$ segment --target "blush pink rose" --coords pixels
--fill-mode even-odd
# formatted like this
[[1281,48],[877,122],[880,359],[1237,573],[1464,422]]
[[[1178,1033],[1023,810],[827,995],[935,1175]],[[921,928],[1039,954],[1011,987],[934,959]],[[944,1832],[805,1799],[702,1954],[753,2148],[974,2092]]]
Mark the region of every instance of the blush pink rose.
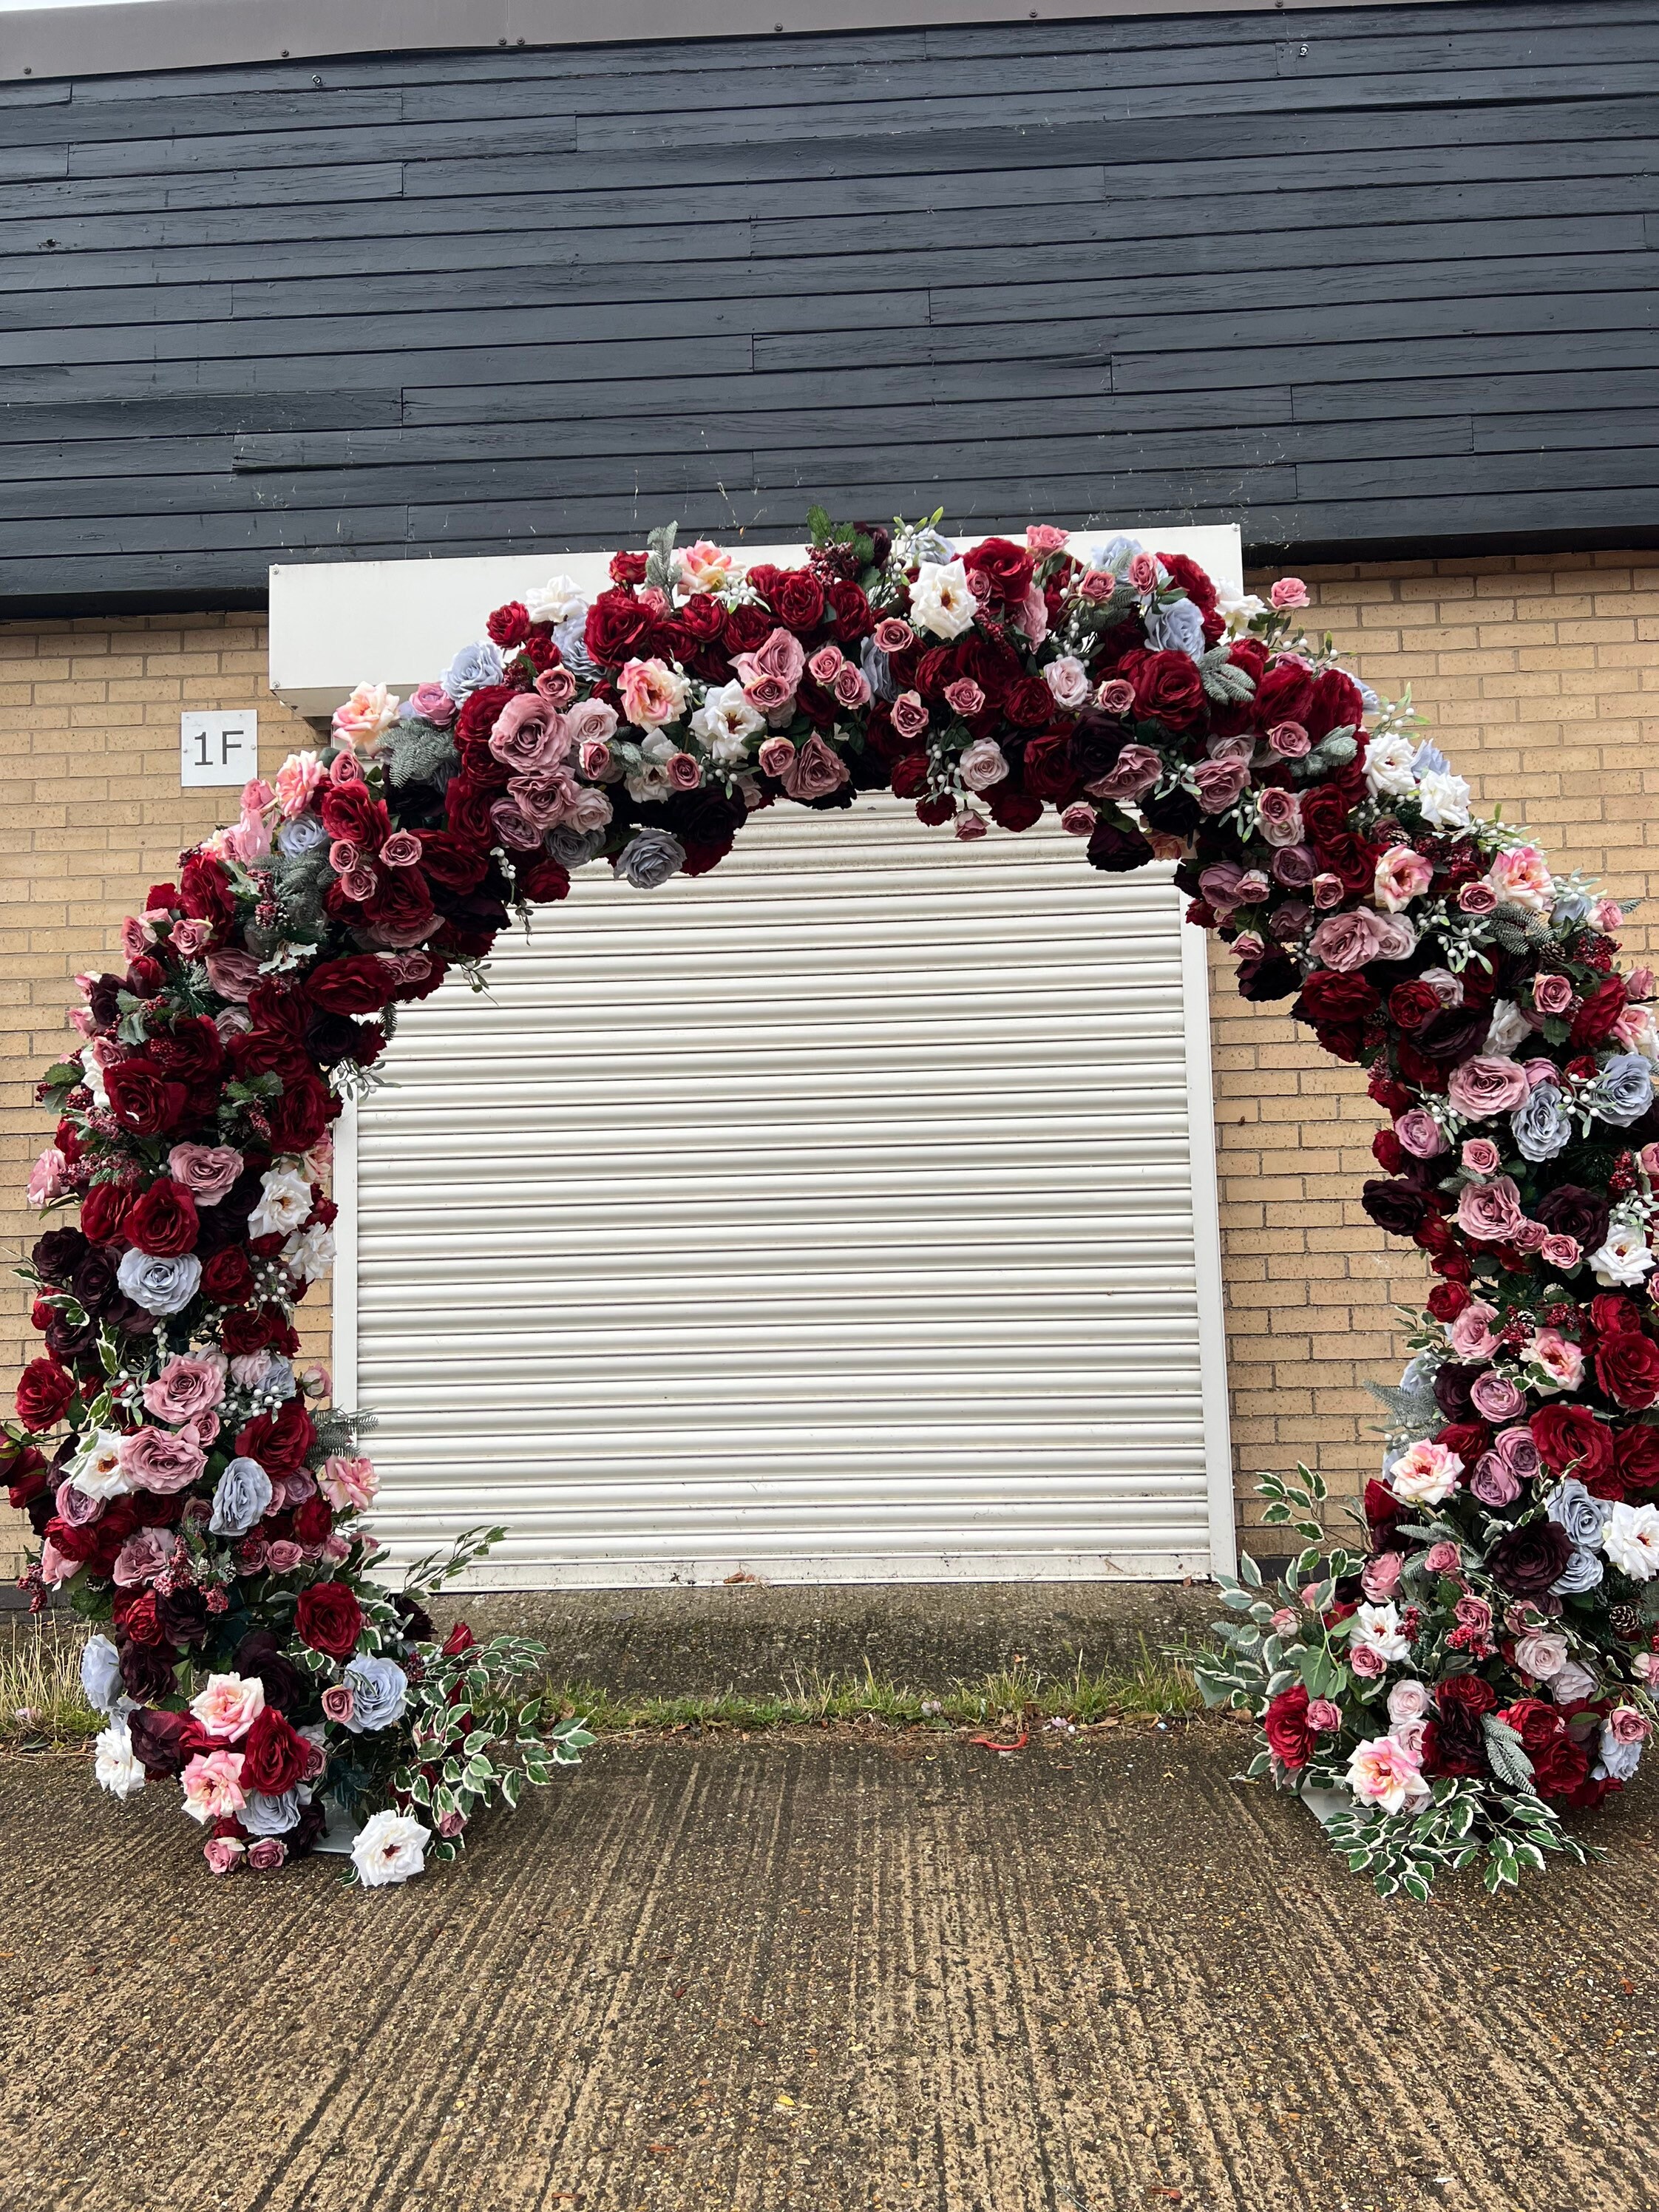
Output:
[[1060,828],[1067,835],[1086,837],[1092,834],[1098,819],[1095,809],[1085,801],[1077,801],[1067,805],[1060,815]]
[[986,737],[976,741],[963,752],[958,763],[958,774],[964,787],[971,791],[981,791],[1005,779],[1009,772],[1008,761],[995,740]]
[[1448,1345],[1459,1361],[1470,1364],[1489,1361],[1497,1352],[1498,1342],[1490,1326],[1497,1316],[1495,1308],[1481,1300],[1474,1300],[1455,1319],[1448,1330]]
[[1132,743],[1124,746],[1109,773],[1085,787],[1092,796],[1113,800],[1133,799],[1146,793],[1158,781],[1164,769],[1159,755],[1145,745]]
[[244,1765],[243,1754],[217,1749],[210,1753],[194,1755],[185,1765],[181,1775],[185,1811],[200,1823],[233,1816],[246,1808],[246,1797],[240,1784]]
[[844,662],[830,688],[832,696],[842,708],[851,711],[867,705],[872,696],[868,681],[860,669],[851,662]]
[[536,680],[534,688],[538,695],[556,710],[562,710],[569,706],[576,696],[576,683],[569,669],[562,664],[543,670]]
[[1478,1138],[1466,1140],[1462,1147],[1460,1157],[1462,1167],[1469,1173],[1485,1177],[1496,1173],[1501,1164],[1501,1155],[1496,1145],[1491,1139]]
[[537,693],[530,692],[509,700],[493,726],[489,741],[489,754],[517,775],[548,770],[560,764],[569,754],[572,735],[562,716]]
[[1386,1672],[1387,1662],[1370,1644],[1357,1644],[1351,1646],[1348,1655],[1348,1664],[1353,1674],[1359,1679],[1376,1679]]
[[1577,1238],[1561,1234],[1552,1234],[1547,1237],[1539,1249],[1539,1255],[1548,1267],[1565,1273],[1577,1265],[1583,1254]]
[[1429,861],[1409,847],[1400,846],[1385,850],[1376,863],[1374,878],[1374,896],[1378,905],[1389,912],[1397,912],[1430,890],[1433,872]]
[[321,1692],[321,1702],[325,1716],[330,1720],[341,1724],[348,1724],[353,1717],[355,1707],[354,1692],[349,1685],[343,1683],[327,1687]]
[[1400,1553],[1389,1552],[1376,1554],[1367,1559],[1361,1570],[1361,1583],[1365,1597],[1374,1603],[1385,1601],[1392,1596],[1400,1582],[1404,1563]]
[[260,1873],[276,1871],[286,1863],[288,1848],[281,1837],[266,1837],[257,1839],[247,1848],[246,1859],[249,1869]]
[[1270,603],[1273,609],[1280,611],[1307,607],[1310,603],[1310,594],[1304,580],[1294,576],[1287,576],[1279,580],[1272,586],[1269,595]]
[[807,672],[818,685],[827,688],[832,685],[846,659],[838,646],[833,643],[828,643],[817,648],[806,662]]
[[1464,914],[1477,917],[1489,915],[1494,911],[1498,902],[1497,893],[1489,884],[1479,880],[1463,884],[1457,894],[1457,906]]
[[603,700],[589,699],[573,706],[564,716],[564,725],[573,747],[580,749],[592,742],[605,742],[614,734],[618,725],[618,718],[614,708]]
[[1334,1732],[1341,1727],[1341,1714],[1339,1707],[1329,1700],[1321,1698],[1310,1699],[1306,1711],[1306,1724],[1311,1732],[1322,1734]]
[[456,702],[438,682],[429,681],[418,685],[407,702],[407,710],[411,715],[425,720],[440,728],[447,728],[453,720],[456,711]]
[[317,1475],[317,1486],[337,1510],[365,1510],[372,1504],[378,1489],[378,1478],[372,1461],[368,1455],[333,1455],[327,1459]]
[[1066,710],[1077,710],[1088,702],[1091,689],[1087,670],[1083,662],[1073,655],[1065,655],[1048,664],[1041,672],[1058,707]]
[[626,720],[636,727],[654,731],[678,720],[684,709],[689,692],[688,681],[659,659],[654,658],[645,660],[630,659],[619,673],[617,687]]
[[191,1700],[190,1710],[206,1735],[224,1741],[235,1741],[246,1734],[265,1707],[264,1686],[258,1677],[242,1678],[234,1674],[210,1674],[204,1687]]
[[786,737],[776,737],[767,740],[759,748],[757,757],[757,765],[763,774],[779,778],[785,775],[794,761],[796,750],[793,740]]
[[1064,550],[1067,541],[1066,532],[1053,526],[1040,524],[1028,524],[1024,533],[1027,549],[1041,556]]
[[216,1876],[229,1874],[240,1865],[247,1848],[239,1838],[214,1836],[204,1843],[203,1855],[210,1872]]
[[891,704],[891,719],[894,728],[899,736],[906,739],[913,739],[921,736],[927,731],[929,724],[928,710],[918,694],[914,691],[907,691],[897,696]]
[[1456,1543],[1443,1540],[1431,1545],[1425,1557],[1425,1565],[1429,1572],[1437,1576],[1449,1576],[1457,1573],[1461,1566],[1461,1553]]

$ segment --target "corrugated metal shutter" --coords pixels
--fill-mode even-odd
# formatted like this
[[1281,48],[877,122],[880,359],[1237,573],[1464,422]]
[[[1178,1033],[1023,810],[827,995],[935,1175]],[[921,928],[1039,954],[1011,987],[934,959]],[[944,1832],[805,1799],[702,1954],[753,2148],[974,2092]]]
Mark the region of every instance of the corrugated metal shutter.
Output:
[[887,799],[827,816],[781,808],[750,825],[716,874],[642,896],[592,872],[523,939],[501,941],[486,1001],[456,981],[407,1015],[386,1065],[394,1083],[362,1109],[357,1133],[356,1401],[380,1414],[380,1531],[399,1556],[483,1520],[510,1529],[486,1581],[536,1584],[716,1577],[741,1568],[778,1580],[1202,1574],[1211,1565],[1203,1354],[1178,900],[1164,870],[1103,878],[1056,825],[963,848]]

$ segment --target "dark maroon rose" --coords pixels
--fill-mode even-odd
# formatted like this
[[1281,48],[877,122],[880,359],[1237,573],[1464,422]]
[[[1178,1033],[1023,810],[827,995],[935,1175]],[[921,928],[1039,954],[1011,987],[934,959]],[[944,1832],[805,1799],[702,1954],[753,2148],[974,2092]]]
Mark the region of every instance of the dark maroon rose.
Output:
[[[392,987],[392,963],[368,954],[319,963],[305,982],[306,994],[316,1006],[329,1012],[347,1015],[379,1012],[390,1000]],[[428,833],[428,838],[439,833]]]
[[244,1638],[235,1652],[235,1670],[244,1677],[257,1676],[264,1686],[267,1704],[291,1720],[303,1712],[316,1695],[309,1677],[282,1652],[274,1632],[259,1629]]
[[1646,1492],[1659,1484],[1659,1428],[1634,1425],[1616,1433],[1613,1441],[1615,1468],[1624,1488],[1631,1492]]
[[1121,724],[1095,708],[1085,708],[1079,712],[1069,737],[1067,750],[1070,766],[1081,781],[1091,783],[1107,775],[1115,766],[1128,738]]
[[1363,720],[1364,700],[1357,684],[1342,671],[1333,669],[1322,672],[1313,681],[1305,712],[1291,717],[1275,714],[1273,720],[1294,719],[1301,721],[1316,744],[1340,726],[1358,729]]
[[1121,829],[1103,818],[1097,823],[1087,844],[1086,856],[1091,866],[1105,872],[1117,873],[1133,872],[1155,858],[1151,844],[1136,830]]
[[1184,837],[1198,826],[1204,817],[1196,794],[1178,786],[1161,796],[1146,795],[1137,802],[1139,812],[1149,827],[1161,833]]
[[176,1655],[167,1644],[143,1644],[129,1642],[122,1648],[119,1664],[123,1683],[126,1692],[141,1705],[161,1700],[174,1693]]
[[251,1265],[246,1251],[240,1246],[216,1252],[204,1265],[203,1291],[212,1304],[226,1306],[241,1305],[252,1293],[254,1285]]
[[430,1615],[418,1601],[404,1591],[398,1591],[392,1595],[392,1602],[399,1617],[404,1634],[411,1642],[430,1641],[434,1635],[434,1626]]
[[1455,1675],[1437,1686],[1435,1713],[1425,1736],[1424,1765],[1429,1773],[1468,1777],[1485,1773],[1487,1764],[1480,1717],[1497,1705],[1496,1692],[1477,1674]]
[[303,1780],[309,1765],[310,1746],[277,1711],[268,1705],[255,1720],[240,1747],[245,1762],[241,1779],[243,1789],[250,1787],[267,1795],[278,1796]]
[[1253,719],[1263,731],[1288,721],[1308,726],[1314,691],[1313,678],[1297,660],[1279,659],[1270,666],[1258,684]]
[[1363,975],[1321,969],[1306,976],[1297,1012],[1301,1018],[1318,1026],[1360,1024],[1372,1018],[1381,1005],[1376,989]]
[[30,1254],[31,1263],[44,1281],[61,1286],[69,1284],[88,1249],[88,1240],[81,1231],[72,1227],[64,1227],[46,1232],[33,1242]]
[[161,1779],[178,1775],[188,1759],[207,1747],[208,1741],[190,1713],[142,1709],[129,1714],[128,1725],[132,1747],[150,1779]]
[[155,1064],[167,1076],[191,1086],[216,1082],[222,1077],[226,1060],[223,1045],[213,1021],[204,1016],[182,1018],[155,1037],[149,1048]]
[[1362,1187],[1361,1204],[1370,1218],[1386,1233],[1400,1236],[1412,1236],[1422,1224],[1431,1208],[1425,1194],[1401,1179],[1368,1180]]
[[311,1856],[326,1826],[327,1810],[323,1799],[315,1796],[309,1803],[301,1808],[300,1819],[295,1827],[285,1832],[282,1840],[287,1844],[289,1862]]
[[1554,1234],[1575,1237],[1583,1251],[1594,1251],[1607,1241],[1611,1212],[1605,1196],[1574,1184],[1564,1183],[1540,1199],[1533,1210],[1536,1217]]
[[158,1625],[169,1641],[177,1644],[194,1644],[204,1642],[210,1632],[210,1620],[204,1594],[195,1588],[185,1587],[156,1595],[155,1610]]
[[1490,1549],[1485,1561],[1486,1571],[1500,1586],[1519,1598],[1545,1595],[1565,1571],[1573,1547],[1565,1530],[1554,1521],[1541,1519],[1510,1528]]
[[296,1610],[296,1628],[301,1639],[312,1648],[342,1662],[351,1656],[362,1630],[362,1614],[357,1600],[347,1584],[326,1580],[312,1585],[301,1594]]
[[151,1060],[136,1056],[107,1069],[105,1080],[112,1115],[125,1127],[142,1136],[168,1134],[178,1127],[187,1110],[189,1094],[185,1083],[165,1078]]

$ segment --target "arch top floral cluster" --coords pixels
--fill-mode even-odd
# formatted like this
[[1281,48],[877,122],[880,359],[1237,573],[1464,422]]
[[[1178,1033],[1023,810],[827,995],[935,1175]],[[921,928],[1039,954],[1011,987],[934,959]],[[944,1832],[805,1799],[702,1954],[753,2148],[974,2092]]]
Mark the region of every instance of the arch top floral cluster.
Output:
[[1310,1539],[1282,1591],[1242,1583],[1209,1690],[1261,1716],[1272,1772],[1346,1793],[1345,1846],[1395,1881],[1484,1834],[1505,1867],[1558,1842],[1554,1809],[1589,1805],[1635,1769],[1659,1662],[1659,1351],[1650,1284],[1659,1139],[1651,977],[1614,971],[1616,905],[1552,870],[1522,834],[1470,815],[1468,789],[1401,710],[1379,702],[1297,626],[1307,592],[1287,578],[1265,600],[1223,593],[1194,562],[1120,538],[1079,557],[1055,526],[957,547],[931,526],[834,526],[816,514],[808,557],[786,570],[659,532],[589,604],[567,578],[491,614],[485,635],[403,702],[365,684],[336,713],[330,739],[246,788],[240,820],[196,847],[123,928],[121,971],[83,977],[75,1045],[40,1085],[60,1119],[30,1194],[52,1216],[30,1259],[45,1353],[26,1370],[0,1457],[41,1542],[33,1577],[97,1622],[87,1686],[109,1715],[99,1771],[118,1792],[176,1774],[216,1867],[277,1863],[315,1839],[328,1798],[397,1823],[427,1812],[447,1845],[477,1800],[470,1659],[427,1643],[417,1603],[374,1579],[374,1473],[318,1373],[296,1371],[295,1307],[331,1262],[328,1134],[342,1099],[368,1086],[398,1008],[481,961],[513,914],[565,896],[573,870],[601,866],[637,890],[717,866],[750,814],[783,800],[823,811],[889,789],[963,840],[1029,829],[1050,808],[1103,871],[1171,860],[1194,921],[1220,933],[1247,998],[1287,999],[1329,1052],[1364,1064],[1388,1121],[1364,1200],[1373,1219],[1423,1249],[1435,1273],[1358,1551],[1324,1543],[1316,1483],[1270,1485],[1271,1513]]

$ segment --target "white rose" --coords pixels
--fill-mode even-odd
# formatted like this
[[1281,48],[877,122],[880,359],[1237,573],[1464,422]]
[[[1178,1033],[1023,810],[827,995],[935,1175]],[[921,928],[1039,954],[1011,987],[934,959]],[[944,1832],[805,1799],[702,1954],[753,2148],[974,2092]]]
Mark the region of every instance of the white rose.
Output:
[[1469,787],[1465,780],[1448,772],[1431,770],[1419,778],[1417,787],[1418,801],[1425,819],[1435,828],[1463,827],[1468,823]]
[[89,1498],[106,1500],[130,1492],[133,1486],[120,1464],[120,1449],[125,1438],[120,1431],[97,1431],[86,1441],[70,1464],[70,1483],[74,1489]]
[[911,589],[909,615],[913,625],[942,639],[953,640],[970,629],[979,605],[969,588],[963,563],[958,559],[942,563],[923,560]]
[[1605,1243],[1589,1259],[1597,1280],[1605,1287],[1633,1287],[1640,1285],[1654,1266],[1654,1255],[1647,1248],[1644,1229],[1628,1224],[1613,1228]]
[[423,1854],[432,1832],[413,1817],[386,1810],[373,1815],[362,1827],[353,1844],[351,1856],[360,1881],[365,1887],[401,1884],[423,1871]]
[[286,1234],[299,1228],[311,1211],[313,1203],[309,1183],[293,1168],[273,1168],[262,1177],[260,1198],[249,1219],[252,1236]]
[[589,605],[574,580],[566,574],[558,574],[549,580],[545,585],[526,594],[525,604],[532,622],[560,624],[586,617]]
[[747,758],[748,741],[767,727],[765,717],[749,703],[739,681],[733,680],[723,686],[711,689],[690,720],[690,732],[703,744],[715,760],[724,763],[739,763]]
[[1610,1565],[1631,1579],[1645,1583],[1659,1571],[1659,1507],[1650,1504],[1632,1505],[1620,1501],[1612,1505],[1603,1527],[1603,1547]]
[[1568,1646],[1565,1638],[1556,1634],[1535,1632],[1520,1638],[1514,1647],[1516,1662],[1526,1673],[1540,1681],[1550,1680],[1559,1675],[1568,1663]]
[[119,1719],[99,1734],[95,1741],[94,1774],[99,1784],[124,1802],[145,1787],[146,1770],[133,1751],[127,1722]]
[[1403,735],[1375,736],[1366,749],[1364,773],[1372,798],[1409,796],[1416,790],[1416,778],[1412,766],[1415,748]]
[[1387,1708],[1391,1723],[1397,1724],[1419,1719],[1427,1715],[1432,1702],[1431,1693],[1425,1684],[1415,1679],[1407,1679],[1395,1683],[1389,1693]]
[[1507,1055],[1514,1047],[1532,1033],[1530,1022],[1514,1002],[1499,998],[1494,1003],[1484,1048],[1488,1053]]
[[1369,1647],[1387,1662],[1404,1660],[1409,1654],[1410,1644],[1402,1632],[1399,1613],[1393,1602],[1358,1605],[1351,1642]]
[[327,1276],[336,1257],[336,1241],[332,1229],[318,1221],[301,1232],[289,1236],[283,1248],[283,1259],[290,1273],[307,1283],[313,1283]]
[[1588,1698],[1596,1693],[1599,1686],[1596,1677],[1577,1662],[1569,1660],[1551,1681],[1551,1693],[1558,1702],[1564,1705]]
[[1235,592],[1230,586],[1219,586],[1217,590],[1217,610],[1223,618],[1231,635],[1237,635],[1247,629],[1251,621],[1265,611],[1265,604],[1259,597],[1245,592]]

